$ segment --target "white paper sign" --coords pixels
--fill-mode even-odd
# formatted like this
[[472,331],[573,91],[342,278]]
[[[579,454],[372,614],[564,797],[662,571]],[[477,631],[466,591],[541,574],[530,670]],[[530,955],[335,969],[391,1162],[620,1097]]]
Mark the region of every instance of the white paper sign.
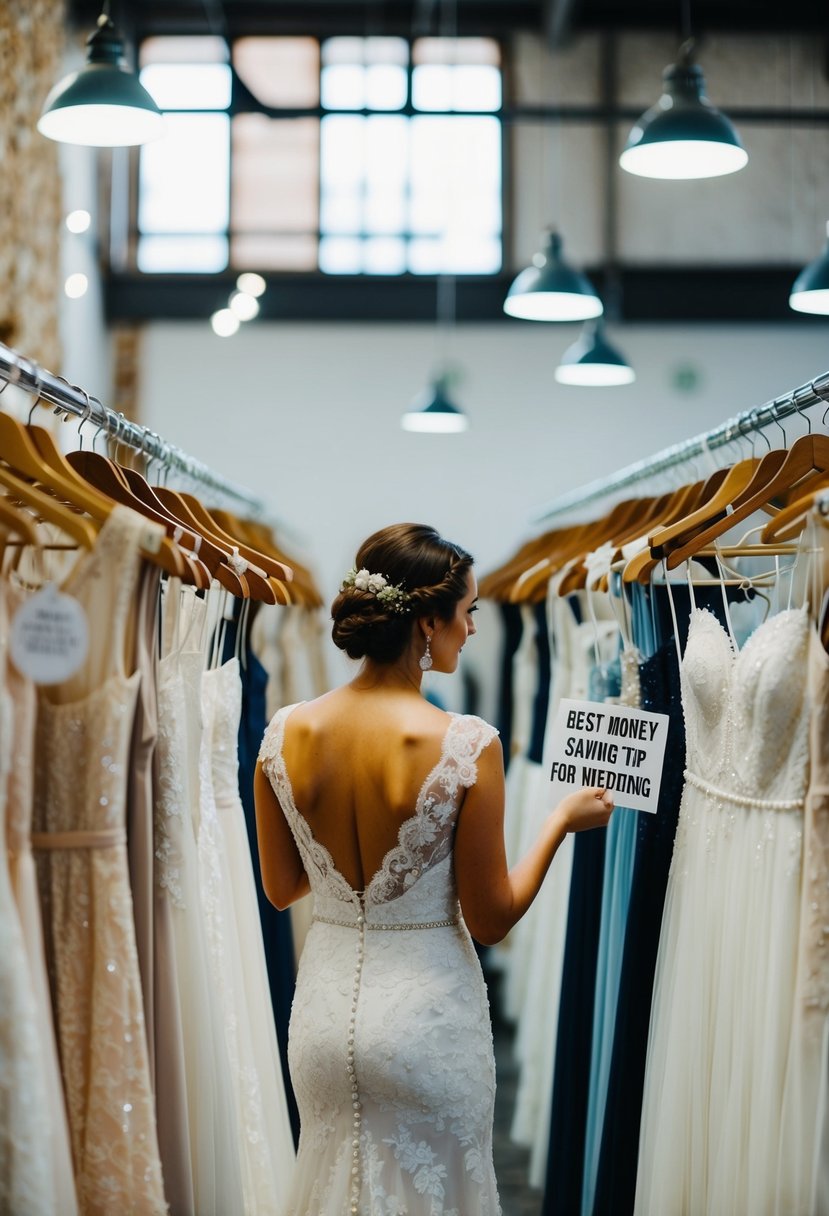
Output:
[[615,805],[655,813],[657,808],[669,719],[667,715],[609,703],[561,699],[553,726],[551,779],[554,799],[559,800],[566,794],[585,786],[604,787],[612,791]]
[[10,634],[10,656],[18,670],[38,685],[58,684],[73,675],[84,662],[88,649],[88,623],[84,609],[77,600],[59,591],[55,585],[47,583],[23,603],[13,618]]

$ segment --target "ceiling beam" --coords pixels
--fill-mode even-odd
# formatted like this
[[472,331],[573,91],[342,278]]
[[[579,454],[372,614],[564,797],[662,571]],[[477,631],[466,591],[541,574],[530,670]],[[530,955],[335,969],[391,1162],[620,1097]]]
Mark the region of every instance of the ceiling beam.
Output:
[[[585,268],[600,294],[611,291],[620,305],[615,323],[786,322],[796,325],[826,325],[826,319],[796,314],[787,306],[790,287],[801,267],[723,266],[703,268],[664,265],[651,267],[617,267],[610,282],[601,268]],[[379,322],[434,322],[436,317],[437,282],[433,277],[405,276],[391,280],[387,277],[266,274],[268,289],[260,300],[262,321]],[[116,274],[108,276],[105,287],[107,321],[206,320],[214,310],[225,306],[236,275],[207,276]],[[456,285],[456,317],[459,322],[491,322],[544,329],[543,325],[506,318],[502,306],[512,274],[457,279]]]

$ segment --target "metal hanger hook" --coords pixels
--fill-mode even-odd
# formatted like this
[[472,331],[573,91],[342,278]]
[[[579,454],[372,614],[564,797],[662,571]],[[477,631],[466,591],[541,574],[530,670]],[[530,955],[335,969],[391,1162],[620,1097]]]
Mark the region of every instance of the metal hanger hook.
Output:
[[752,422],[754,433],[760,436],[766,442],[768,451],[771,451],[771,443],[763,430],[759,424],[759,417],[763,407],[756,407],[750,411],[750,418]]
[[783,442],[784,448],[788,449],[788,443],[786,431],[783,427],[775,409],[772,418],[773,423],[780,429],[783,436]]
[[[795,390],[792,395],[792,403],[796,411],[806,422],[808,430],[808,434],[812,433],[811,421],[807,414],[803,413],[803,409],[798,403],[798,390]],[[813,382],[806,389],[810,396],[815,397]]]
[[34,370],[35,385],[34,387],[35,399],[30,409],[27,420],[27,426],[31,426],[34,412],[41,400],[41,391],[43,386],[43,382],[38,368]]
[[[83,437],[82,428],[91,416],[92,411],[92,407],[91,403],[92,399],[89,394],[85,394],[87,398],[84,412],[78,423],[78,432],[79,450],[83,451]],[[99,406],[101,404],[98,400]]]

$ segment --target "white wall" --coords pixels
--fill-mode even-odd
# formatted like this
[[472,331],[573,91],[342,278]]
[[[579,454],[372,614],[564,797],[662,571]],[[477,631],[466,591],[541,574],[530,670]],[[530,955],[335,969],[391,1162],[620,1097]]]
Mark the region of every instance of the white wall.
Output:
[[[635,365],[639,380],[632,386],[599,391],[557,385],[553,373],[561,351],[576,337],[578,327],[515,323],[459,327],[452,338],[451,358],[465,373],[454,395],[470,417],[470,431],[459,435],[418,435],[401,431],[399,416],[426,381],[434,353],[434,328],[424,325],[250,324],[229,340],[215,337],[205,323],[153,324],[145,331],[141,373],[142,421],[227,476],[262,495],[272,510],[305,542],[326,594],[332,594],[361,540],[378,526],[406,519],[431,523],[474,552],[483,572],[503,559],[534,529],[530,521],[556,495],[699,432],[829,370],[829,327],[805,323],[775,326],[618,327],[610,334]],[[678,368],[693,368],[699,380],[694,391],[681,391],[674,382]]]

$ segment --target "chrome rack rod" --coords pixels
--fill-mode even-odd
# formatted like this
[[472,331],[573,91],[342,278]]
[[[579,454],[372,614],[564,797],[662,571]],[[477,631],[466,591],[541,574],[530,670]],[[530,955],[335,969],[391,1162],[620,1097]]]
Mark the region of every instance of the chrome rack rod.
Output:
[[819,404],[829,404],[829,371],[815,379],[758,407],[742,412],[710,431],[690,438],[623,468],[605,478],[598,479],[552,500],[535,518],[535,524],[545,524],[553,518],[595,501],[609,497],[641,481],[654,477],[687,461],[730,443],[737,438],[762,431],[764,427]]
[[149,458],[186,475],[215,492],[243,504],[248,510],[257,515],[264,514],[264,503],[248,491],[232,483],[214,472],[204,464],[163,439],[158,434],[127,419],[78,387],[53,374],[0,342],[0,380],[18,387],[55,407],[55,412],[74,416],[95,425],[119,442],[142,452]]

